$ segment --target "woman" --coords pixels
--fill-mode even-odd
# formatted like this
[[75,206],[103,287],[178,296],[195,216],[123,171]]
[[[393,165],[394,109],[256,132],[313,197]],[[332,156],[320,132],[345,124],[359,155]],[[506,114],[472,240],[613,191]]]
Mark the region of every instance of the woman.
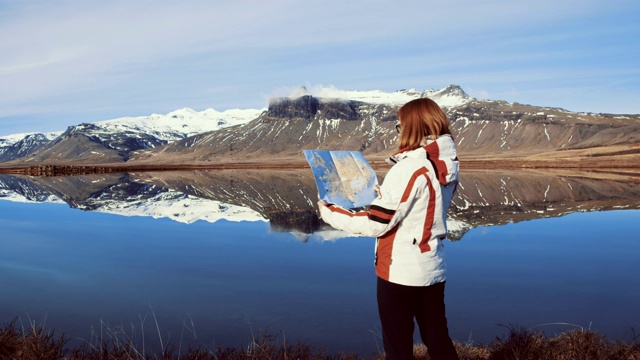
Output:
[[412,359],[413,345],[414,317],[419,327],[421,337],[432,359],[459,359],[449,335],[445,313],[444,292],[446,276],[443,241],[447,235],[446,221],[447,211],[457,188],[459,166],[455,144],[451,135],[449,122],[445,114],[433,100],[421,98],[406,103],[399,110],[399,151],[387,160],[392,166],[378,191],[378,197],[371,204],[368,210],[355,212],[322,201],[318,202],[322,219],[335,228],[362,235],[377,237],[375,259],[377,282],[377,296],[384,348],[388,359]]

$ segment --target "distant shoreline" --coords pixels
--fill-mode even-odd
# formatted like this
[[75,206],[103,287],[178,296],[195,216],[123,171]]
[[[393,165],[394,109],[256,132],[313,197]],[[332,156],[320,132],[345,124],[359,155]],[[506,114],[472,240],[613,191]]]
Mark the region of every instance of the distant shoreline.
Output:
[[[272,159],[267,161],[180,164],[151,164],[147,163],[127,164],[92,164],[88,165],[70,164],[12,165],[0,165],[0,174],[28,175],[33,176],[59,176],[114,173],[164,171],[222,170],[241,169],[270,170],[309,169],[308,163],[297,159]],[[581,157],[572,159],[560,158],[538,159],[514,158],[461,159],[460,165],[462,169],[502,169],[506,170],[543,169],[588,170],[621,172],[640,177],[640,163],[637,158],[633,159],[612,159],[608,157],[596,158],[587,158]],[[372,167],[377,170],[382,170],[390,167],[384,160],[379,159],[369,159]]]

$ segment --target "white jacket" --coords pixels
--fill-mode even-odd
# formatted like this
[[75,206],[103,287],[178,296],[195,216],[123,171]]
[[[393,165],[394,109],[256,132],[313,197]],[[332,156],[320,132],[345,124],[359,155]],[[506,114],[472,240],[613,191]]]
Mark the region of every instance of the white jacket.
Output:
[[443,255],[443,241],[447,235],[446,219],[448,208],[457,189],[459,165],[455,143],[450,135],[444,135],[434,140],[427,140],[426,145],[415,150],[399,152],[386,161],[395,163],[386,176],[380,188],[381,196],[373,201],[367,211],[353,211],[331,204],[320,207],[321,218],[336,229],[367,236],[377,237],[376,246],[376,274],[387,281],[408,286],[426,286],[441,282],[446,280],[446,268]]

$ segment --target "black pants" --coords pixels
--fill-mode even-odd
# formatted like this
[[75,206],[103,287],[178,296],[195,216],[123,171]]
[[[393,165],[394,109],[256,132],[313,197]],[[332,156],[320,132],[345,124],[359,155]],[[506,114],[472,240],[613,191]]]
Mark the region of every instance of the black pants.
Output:
[[378,310],[382,326],[383,344],[387,360],[408,360],[413,359],[413,345],[414,317],[418,325],[422,341],[427,347],[429,354],[432,360],[449,359],[458,359],[457,353],[449,336],[445,312],[444,295],[445,282],[438,283],[427,287],[400,285],[378,278],[377,289]]

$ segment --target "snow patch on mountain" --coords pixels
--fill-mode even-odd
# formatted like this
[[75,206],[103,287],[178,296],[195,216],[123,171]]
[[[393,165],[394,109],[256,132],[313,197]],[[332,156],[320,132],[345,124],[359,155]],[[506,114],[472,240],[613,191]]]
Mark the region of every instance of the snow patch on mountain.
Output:
[[0,200],[4,200],[12,202],[25,203],[49,203],[62,204],[66,204],[64,201],[53,195],[51,195],[45,199],[34,200],[27,197],[14,191],[9,190],[5,189],[0,189]]
[[141,216],[145,217],[149,216],[155,219],[166,218],[182,223],[189,224],[199,220],[203,220],[212,223],[222,219],[235,222],[242,221],[268,221],[257,212],[249,208],[196,197],[173,191],[168,191],[148,199],[132,200],[124,202],[120,201],[106,201],[94,211],[124,216]]
[[47,140],[52,140],[59,136],[63,131],[55,131],[57,132],[52,132],[40,133],[36,132],[15,134],[10,135],[0,136],[0,148],[4,147],[8,147],[18,142],[31,135],[36,135],[40,134],[44,136]]
[[189,108],[185,108],[168,113],[165,115],[153,114],[149,116],[133,117],[125,117],[93,123],[99,126],[105,131],[118,133],[125,132],[134,132],[154,135],[158,139],[166,141],[173,141],[182,138],[231,126],[244,124],[258,117],[265,109],[233,109],[220,112],[213,109],[209,109],[199,112]]
[[290,91],[289,98],[296,98],[306,95],[311,95],[318,98],[361,101],[366,103],[375,104],[401,105],[407,102],[418,98],[425,97],[431,98],[442,107],[450,108],[462,105],[474,99],[467,94],[457,85],[451,85],[445,88],[437,90],[431,89],[423,91],[419,91],[415,89],[406,89],[393,92],[385,92],[380,90],[362,91],[352,91],[339,89],[333,86],[314,85],[309,87],[305,86],[296,88]]
[[474,99],[464,92],[459,86],[455,85],[451,85],[439,90],[435,90],[431,89],[423,92],[420,97],[428,97],[434,100],[440,106],[446,108],[452,108],[466,104]]
[[[81,124],[74,127],[74,131],[88,130],[93,135],[108,138],[116,134],[127,134],[131,136],[136,134],[145,135],[150,135],[161,141],[171,142],[190,136],[231,126],[243,124],[255,119],[267,109],[232,109],[221,112],[211,109],[204,110],[199,112],[188,108],[184,108],[169,113],[165,115],[153,114],[149,116],[131,117],[124,117],[87,124]],[[3,136],[0,137],[0,148],[7,148],[31,135],[40,133],[23,133]],[[63,131],[42,133],[48,140],[52,140],[61,135]]]
[[446,222],[447,230],[449,234],[463,234],[467,231],[473,227],[468,223],[462,220],[449,217],[446,220]]
[[[173,191],[168,191],[146,199],[130,199],[126,201],[118,201],[111,199],[94,199],[86,209],[91,209],[92,211],[124,216],[132,216],[151,217],[155,219],[166,218],[182,223],[189,224],[199,220],[203,220],[212,223],[222,219],[235,222],[244,221],[269,221],[257,212],[247,207],[238,206],[217,201],[200,198]],[[68,204],[57,196],[51,195],[45,199],[33,200],[12,190],[0,189],[0,200],[23,203],[43,203]],[[75,204],[80,210],[86,208],[82,204]]]

